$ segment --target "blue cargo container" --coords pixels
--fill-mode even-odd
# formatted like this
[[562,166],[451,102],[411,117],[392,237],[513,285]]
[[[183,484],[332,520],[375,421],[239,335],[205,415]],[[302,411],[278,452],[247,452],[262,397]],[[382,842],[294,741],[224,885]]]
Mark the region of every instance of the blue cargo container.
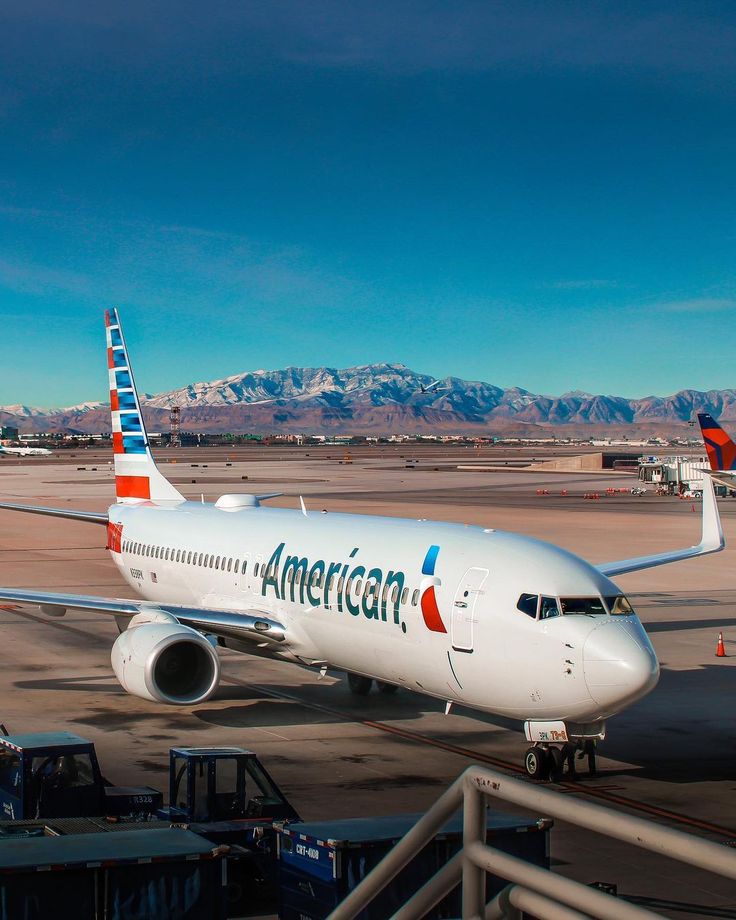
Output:
[[[323,920],[357,885],[420,818],[420,813],[372,818],[360,818],[332,821],[295,823],[278,826],[279,860],[280,920]],[[460,849],[462,841],[462,817],[458,814],[448,822],[434,840],[405,867],[382,894],[377,897],[369,909],[360,915],[360,920],[386,920]],[[549,868],[549,832],[552,820],[489,811],[487,819],[487,842],[492,846],[544,868]],[[460,890],[446,897],[427,917],[434,919],[461,916]],[[487,875],[487,894],[488,900],[506,885],[506,881]]]
[[77,835],[0,839],[0,920],[95,920],[101,916],[111,920],[220,920],[225,917],[225,874],[222,854],[204,839],[187,830],[176,828],[121,831],[117,833],[85,833]]

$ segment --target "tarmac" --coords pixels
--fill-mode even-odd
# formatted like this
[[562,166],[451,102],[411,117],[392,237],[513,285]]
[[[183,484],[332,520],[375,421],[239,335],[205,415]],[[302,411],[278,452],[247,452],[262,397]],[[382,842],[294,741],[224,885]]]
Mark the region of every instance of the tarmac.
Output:
[[[305,820],[424,811],[465,767],[475,762],[518,774],[526,744],[517,727],[464,709],[445,717],[442,703],[407,692],[352,697],[342,675],[330,673],[322,680],[308,668],[223,652],[223,682],[216,698],[196,707],[168,708],[125,695],[112,674],[108,655],[118,631],[109,616],[72,613],[53,620],[30,608],[0,611],[0,721],[12,732],[68,729],[94,740],[104,773],[113,783],[166,786],[169,746],[237,744],[255,750]],[[185,449],[163,453],[161,469],[189,498],[211,500],[226,492],[286,492],[273,503],[297,507],[301,494],[308,508],[446,520],[516,531],[552,541],[595,562],[651,553],[699,542],[701,503],[618,491],[638,484],[633,476],[617,473],[546,474],[516,468],[524,452],[403,446],[372,447]],[[598,776],[560,785],[562,791],[731,846],[736,845],[736,498],[719,500],[727,547],[722,554],[619,577],[656,646],[663,672],[657,689],[608,724],[608,736],[599,749]],[[735,883],[558,822],[552,833],[552,864],[555,871],[587,883],[599,881],[617,884],[619,894],[671,917],[736,917]],[[130,597],[104,547],[106,533],[100,526],[0,511],[0,585]],[[80,449],[49,458],[0,459],[1,500],[92,510],[106,510],[113,493],[112,465],[107,451]],[[715,658],[718,631],[723,631],[728,658]],[[459,470],[457,466],[493,465],[497,470]],[[544,460],[544,448],[534,447],[533,456]]]

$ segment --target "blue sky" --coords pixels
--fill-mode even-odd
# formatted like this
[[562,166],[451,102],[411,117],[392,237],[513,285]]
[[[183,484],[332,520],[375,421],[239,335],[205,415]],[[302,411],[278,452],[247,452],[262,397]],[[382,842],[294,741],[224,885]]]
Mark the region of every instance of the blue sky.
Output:
[[730,2],[411,2],[165,0],[140,2],[11,0],[0,9],[0,404],[65,405],[105,397],[102,310],[119,305],[142,389],[154,392],[257,368],[397,362],[436,376],[449,374],[553,394],[575,389],[630,396],[735,386],[736,249],[736,7]]

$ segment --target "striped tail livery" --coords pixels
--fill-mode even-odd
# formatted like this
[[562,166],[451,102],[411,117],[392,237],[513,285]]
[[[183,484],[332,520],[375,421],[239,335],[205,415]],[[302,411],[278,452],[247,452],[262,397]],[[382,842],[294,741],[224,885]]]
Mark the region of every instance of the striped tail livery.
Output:
[[697,414],[708,458],[712,471],[736,471],[736,444],[709,413]]
[[185,501],[183,497],[158,470],[151,453],[132,371],[117,309],[112,308],[105,313],[110,391],[116,496],[118,504],[145,501]]

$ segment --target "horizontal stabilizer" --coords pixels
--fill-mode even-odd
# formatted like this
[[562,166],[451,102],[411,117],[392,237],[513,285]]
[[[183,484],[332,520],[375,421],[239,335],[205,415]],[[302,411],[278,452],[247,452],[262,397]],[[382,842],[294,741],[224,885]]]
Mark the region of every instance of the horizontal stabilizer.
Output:
[[62,509],[39,506],[23,505],[0,502],[0,509],[45,515],[106,525],[108,522],[108,514],[105,512],[96,512],[80,511],[72,509]]

